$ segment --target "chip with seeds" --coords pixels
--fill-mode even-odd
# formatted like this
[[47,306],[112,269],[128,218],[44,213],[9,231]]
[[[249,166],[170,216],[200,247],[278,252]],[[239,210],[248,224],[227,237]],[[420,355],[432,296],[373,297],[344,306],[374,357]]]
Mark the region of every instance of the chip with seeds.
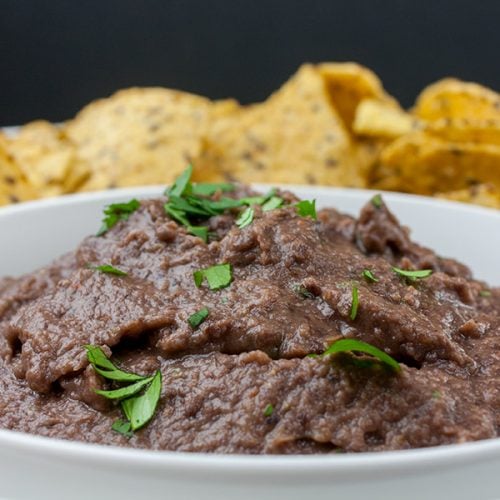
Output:
[[465,189],[450,192],[440,193],[437,194],[438,197],[455,201],[468,203],[472,203],[490,208],[500,209],[500,189],[490,184],[480,184],[471,186]]
[[372,185],[377,189],[383,189],[424,194],[434,194],[438,192],[460,190],[465,189],[475,184],[490,183],[500,189],[500,146],[492,144],[486,144],[466,142],[451,142],[421,131],[404,135],[387,146],[381,153],[380,162],[372,173]]
[[322,77],[313,65],[304,65],[286,84],[263,103],[245,107],[237,107],[217,118],[211,126],[205,139],[201,155],[195,161],[194,179],[198,181],[237,180],[244,182],[255,182],[344,185],[351,186],[365,186],[365,180],[358,167],[356,147],[331,102]]
[[85,180],[88,176],[88,170],[84,164],[77,162],[74,147],[66,140],[62,136],[60,129],[54,125],[46,121],[39,120],[28,124],[20,128],[17,134],[8,139],[7,146],[8,151],[20,168],[31,186],[35,189],[39,197],[55,196],[76,190]]
[[120,91],[108,98],[96,101],[87,106],[72,120],[65,125],[64,134],[76,148],[78,158],[89,167],[91,175],[80,190],[95,190],[123,186],[157,184],[169,184],[199,153],[202,141],[201,137],[206,131],[210,114],[210,103],[208,99],[183,92],[161,88],[131,88]]
[[500,120],[500,95],[488,88],[475,83],[465,82],[451,78],[447,78],[427,87],[418,97],[413,112],[417,117],[429,121],[440,120],[444,118],[451,119]]
[[0,133],[0,205],[4,205],[34,199],[36,196],[35,192],[27,182],[21,170],[7,151],[7,139]]

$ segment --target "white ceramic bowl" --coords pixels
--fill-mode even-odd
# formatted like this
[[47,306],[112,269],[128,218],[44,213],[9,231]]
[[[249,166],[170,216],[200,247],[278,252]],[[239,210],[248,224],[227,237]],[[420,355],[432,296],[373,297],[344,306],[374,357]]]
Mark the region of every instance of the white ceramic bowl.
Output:
[[[0,497],[11,499],[112,499],[241,500],[292,500],[411,499],[424,498],[433,499],[476,500],[500,498],[500,439],[434,448],[380,453],[324,456],[231,456],[142,451],[84,444],[31,436],[8,431],[0,431]],[[30,271],[49,262],[52,258],[75,247],[84,235],[97,231],[105,203],[158,195],[162,188],[148,187],[70,196],[0,209],[0,228],[1,242],[0,276]],[[492,285],[500,285],[500,212],[461,204],[408,195],[386,194],[385,199],[403,223],[412,228],[414,239],[437,250],[440,254],[455,257],[472,267],[477,277],[487,280]],[[334,206],[354,215],[373,193],[360,190],[301,187],[293,189],[304,198],[316,198],[318,206]]]

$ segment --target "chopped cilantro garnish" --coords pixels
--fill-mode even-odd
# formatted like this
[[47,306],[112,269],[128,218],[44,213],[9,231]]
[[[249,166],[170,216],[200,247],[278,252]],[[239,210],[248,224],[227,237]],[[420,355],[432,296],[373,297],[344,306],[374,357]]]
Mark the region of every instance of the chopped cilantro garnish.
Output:
[[108,274],[112,274],[118,276],[127,276],[128,273],[111,265],[105,264],[106,265],[93,266],[89,265],[87,266],[89,269],[97,271]]
[[379,209],[382,207],[383,203],[382,196],[379,194],[377,194],[373,196],[371,200],[372,205],[376,208]]
[[121,419],[117,419],[112,425],[112,430],[121,434],[128,438],[130,438],[133,436],[133,432],[131,430],[131,426],[130,422]]
[[491,297],[492,294],[490,290],[481,290],[479,293],[480,296],[485,297]]
[[117,389],[108,391],[100,390],[95,390],[95,394],[96,393],[109,399],[113,399],[120,400],[134,395],[139,392],[152,381],[153,377],[147,377],[130,385]]
[[313,299],[315,298],[314,294],[309,291],[304,285],[300,284],[294,284],[292,288],[294,292],[301,296],[302,297],[308,299]]
[[95,371],[106,379],[113,380],[119,382],[134,382],[144,380],[146,377],[136,374],[123,371],[115,366],[106,356],[99,346],[88,345],[84,346],[87,352],[87,358],[94,368]]
[[139,429],[149,422],[154,414],[160,398],[161,392],[162,378],[161,371],[157,370],[148,388],[140,395],[125,399],[121,401],[121,406],[124,413],[131,425],[131,430],[135,431]]
[[186,190],[190,191],[190,180],[193,170],[192,165],[188,165],[184,171],[176,178],[172,186],[165,191],[165,194],[169,196],[175,196],[180,197],[184,194]]
[[396,371],[400,371],[400,365],[395,359],[381,350],[365,342],[354,339],[339,339],[333,343],[324,351],[323,356],[344,352],[359,352],[373,356]]
[[442,393],[438,390],[433,390],[432,393],[432,398],[435,399],[441,399],[442,395]]
[[316,209],[315,204],[316,200],[303,200],[295,204],[296,209],[298,214],[303,217],[310,217],[313,219],[317,219]]
[[104,208],[103,212],[105,216],[102,221],[102,225],[96,235],[100,236],[104,234],[121,220],[127,220],[133,212],[137,210],[140,206],[140,202],[136,199],[133,199],[128,202],[111,204]]
[[265,408],[263,413],[265,417],[269,417],[273,414],[274,410],[274,406],[272,404],[268,404]]
[[[219,191],[224,192],[234,191],[235,186],[228,183],[191,183],[190,179],[192,172],[192,167],[188,166],[175,181],[173,185],[165,190],[168,200],[164,207],[165,212],[174,220],[187,228],[188,232],[208,242],[208,228],[196,224],[190,219],[201,220],[207,219],[213,216],[222,214],[227,210],[247,206],[266,203],[273,197],[276,191],[272,189],[266,196],[257,196],[238,199],[225,197],[215,200],[208,198]],[[248,217],[246,225],[251,222],[250,213],[253,218],[253,211],[246,210],[243,214]]]
[[192,195],[197,196],[211,196],[217,192],[230,192],[235,190],[235,186],[230,183],[193,183],[191,190]]
[[262,209],[264,212],[273,210],[278,208],[282,206],[284,202],[284,200],[280,197],[276,196],[272,196],[271,198],[262,205]]
[[352,301],[351,305],[350,318],[351,320],[355,320],[357,314],[359,302],[359,295],[358,288],[354,283],[352,286]]
[[428,277],[434,272],[430,269],[420,270],[406,270],[395,267],[392,267],[393,272],[405,278],[410,282],[414,282],[418,279],[423,279]]
[[254,216],[254,209],[251,207],[247,207],[241,214],[236,221],[236,225],[241,229],[251,224],[253,220]]
[[217,290],[229,286],[232,280],[232,269],[230,264],[218,264],[205,269],[198,270],[193,273],[195,284],[198,288],[202,285],[203,279],[206,279],[211,290]]
[[371,270],[365,268],[361,274],[367,281],[372,282],[378,282],[379,280],[379,279],[375,277]]
[[95,390],[96,393],[108,399],[121,401],[121,407],[128,421],[119,420],[113,424],[112,429],[125,435],[142,427],[153,417],[161,394],[161,373],[158,369],[154,375],[148,377],[123,371],[115,366],[105,355],[99,346],[86,345],[87,357],[96,372],[105,378],[118,382],[130,384],[114,390],[107,391]]
[[208,316],[209,315],[209,311],[207,307],[203,307],[203,308],[196,312],[190,316],[189,315],[188,322],[189,324],[193,329],[198,327],[201,323],[203,323]]

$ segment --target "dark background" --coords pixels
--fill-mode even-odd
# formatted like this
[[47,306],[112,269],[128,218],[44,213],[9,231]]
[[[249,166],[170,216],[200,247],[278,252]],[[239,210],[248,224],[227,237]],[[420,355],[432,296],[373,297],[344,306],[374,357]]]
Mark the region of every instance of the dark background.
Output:
[[119,88],[134,85],[160,85],[183,89],[216,98],[233,96],[244,102],[262,100],[282,83],[303,61],[357,61],[374,69],[382,79],[387,89],[406,105],[410,105],[421,88],[436,79],[450,75],[472,80],[500,89],[500,0],[388,0],[267,0],[203,0],[120,0],[0,0],[0,125],[16,124],[41,117],[56,121],[70,117],[86,103],[97,97],[107,95]]

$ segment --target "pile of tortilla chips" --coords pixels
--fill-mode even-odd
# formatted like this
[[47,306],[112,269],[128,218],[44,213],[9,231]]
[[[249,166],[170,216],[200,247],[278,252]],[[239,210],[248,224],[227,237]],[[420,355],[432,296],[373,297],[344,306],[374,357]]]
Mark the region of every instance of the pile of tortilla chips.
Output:
[[500,208],[500,95],[479,85],[447,79],[430,86],[418,97],[415,107],[407,113],[385,90],[375,74],[356,63],[326,63],[314,65],[305,64],[278,90],[262,103],[244,106],[233,100],[214,101],[188,93],[162,88],[133,88],[120,91],[108,98],[94,101],[79,112],[75,118],[57,126],[42,120],[27,124],[12,138],[0,134],[0,205],[9,203],[70,193],[126,186],[170,183],[189,162],[194,166],[194,180],[308,184],[374,188],[433,195]]

